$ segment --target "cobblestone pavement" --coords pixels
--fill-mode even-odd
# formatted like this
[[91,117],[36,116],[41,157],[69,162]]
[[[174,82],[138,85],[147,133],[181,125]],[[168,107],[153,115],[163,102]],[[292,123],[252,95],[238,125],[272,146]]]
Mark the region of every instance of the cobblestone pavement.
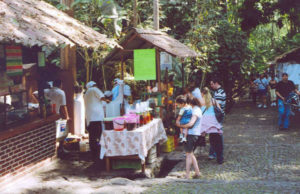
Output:
[[[293,118],[293,122],[289,131],[278,131],[277,124],[277,113],[275,108],[263,109],[258,109],[254,107],[248,102],[243,102],[235,106],[231,113],[227,115],[224,127],[224,131],[225,151],[224,149],[225,163],[222,165],[217,165],[215,161],[207,161],[207,149],[199,153],[197,159],[203,176],[197,180],[200,183],[186,182],[170,182],[167,184],[155,185],[147,190],[146,193],[242,193],[300,193],[300,122],[298,118]],[[168,176],[171,177],[177,177],[184,174],[184,163],[179,163]]]
[[[177,162],[173,169],[163,178],[145,178],[141,176],[139,178],[131,171],[126,171],[116,177],[98,171],[93,168],[90,161],[58,161],[47,169],[28,177],[25,181],[12,184],[4,193],[17,193],[36,194],[41,193],[45,194],[60,193],[154,193],[269,193],[300,193],[300,124],[299,117],[293,119],[293,125],[289,131],[278,131],[277,124],[277,113],[275,109],[258,109],[254,107],[248,102],[241,102],[236,105],[230,114],[227,114],[224,129],[225,153],[224,151],[225,163],[221,165],[207,159],[208,146],[204,149],[197,149],[196,154],[200,169],[203,175],[200,179],[194,179],[188,180],[181,178],[184,174],[185,164],[184,160],[185,156],[180,147],[175,152],[169,153],[166,160],[172,160]],[[136,178],[130,178],[131,175]]]

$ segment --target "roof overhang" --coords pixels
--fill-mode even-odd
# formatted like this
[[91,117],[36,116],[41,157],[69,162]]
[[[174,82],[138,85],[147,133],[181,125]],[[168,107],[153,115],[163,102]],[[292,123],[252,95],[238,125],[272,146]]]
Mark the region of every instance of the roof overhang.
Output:
[[77,45],[83,47],[96,49],[101,46],[118,47],[120,46],[113,40],[106,37],[106,35],[101,34],[89,27],[85,25],[61,11],[60,11],[53,6],[41,0],[0,0],[0,42],[12,42],[26,46],[31,47],[35,46],[56,47],[63,45],[67,45],[71,46]]
[[143,49],[156,48],[162,51],[166,52],[175,57],[183,58],[190,57],[195,57],[200,56],[196,52],[177,40],[171,37],[165,33],[158,31],[133,28],[133,29],[129,31],[127,35],[119,43],[124,49],[118,48],[113,49],[104,59],[104,64],[112,64],[116,62],[133,58],[133,49]]

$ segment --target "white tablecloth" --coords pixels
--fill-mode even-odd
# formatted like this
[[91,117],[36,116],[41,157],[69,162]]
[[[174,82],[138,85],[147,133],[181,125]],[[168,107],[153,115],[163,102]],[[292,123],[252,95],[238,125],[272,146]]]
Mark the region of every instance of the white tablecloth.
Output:
[[138,155],[140,159],[144,162],[147,155],[149,149],[154,145],[158,143],[162,143],[167,140],[167,136],[161,119],[154,119],[149,123],[132,131],[122,130],[124,131],[103,130],[100,142],[101,145],[100,158],[103,159],[104,155],[109,157],[114,156],[121,156]]

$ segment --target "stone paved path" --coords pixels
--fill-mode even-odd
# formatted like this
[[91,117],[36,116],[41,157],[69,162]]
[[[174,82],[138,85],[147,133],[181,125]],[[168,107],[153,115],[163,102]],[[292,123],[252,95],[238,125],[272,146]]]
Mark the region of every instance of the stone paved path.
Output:
[[[198,157],[198,161],[203,177],[195,182],[197,183],[175,181],[167,184],[156,185],[146,191],[149,193],[155,193],[159,191],[162,193],[300,193],[300,122],[299,117],[293,119],[293,124],[290,130],[285,132],[278,131],[277,124],[277,114],[276,109],[258,109],[254,107],[248,102],[242,102],[235,106],[233,110],[227,117],[224,126],[225,156],[225,163],[222,165],[218,165],[213,161],[207,161],[207,152],[201,152]],[[184,172],[175,169],[184,169],[184,163],[178,165],[169,176],[174,178]]]
[[[34,174],[28,177],[24,180],[15,183],[1,193],[41,193],[45,194],[60,193],[171,193],[284,193],[300,193],[300,118],[294,119],[292,128],[288,131],[280,132],[277,128],[277,114],[275,109],[258,109],[254,107],[248,102],[241,102],[235,106],[232,112],[227,115],[224,127],[225,153],[225,164],[219,165],[214,161],[207,161],[207,148],[204,150],[197,150],[197,156],[200,169],[203,175],[200,179],[188,180],[180,178],[184,173],[185,166],[183,153],[180,149],[168,155],[168,160],[176,160],[180,161],[165,178],[141,178],[133,180],[118,177],[114,178],[106,175],[102,172],[98,172],[91,168],[91,162],[87,161],[59,161],[48,168]],[[133,173],[128,170],[127,175]]]

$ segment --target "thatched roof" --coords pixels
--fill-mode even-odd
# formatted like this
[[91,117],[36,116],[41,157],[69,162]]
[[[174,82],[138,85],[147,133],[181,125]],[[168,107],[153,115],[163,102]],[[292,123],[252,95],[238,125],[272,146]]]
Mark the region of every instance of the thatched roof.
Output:
[[77,45],[81,46],[81,47],[96,48],[104,44],[113,47],[119,45],[112,40],[88,27],[65,13],[57,9],[53,6],[41,0],[0,0],[0,42],[13,42],[21,44],[28,47],[37,46],[56,47],[63,44],[72,46]]
[[196,57],[199,55],[195,51],[191,49],[177,40],[171,37],[165,33],[158,31],[133,28],[119,44],[124,48],[124,50],[117,48],[113,49],[109,55],[103,60],[105,64],[109,63],[113,63],[118,61],[124,60],[128,59],[133,57],[133,52],[129,52],[135,49],[140,49],[155,48],[155,47],[172,55],[178,57],[182,58],[189,57]]
[[300,47],[293,49],[275,58],[275,63],[279,63],[292,62],[300,63]]

